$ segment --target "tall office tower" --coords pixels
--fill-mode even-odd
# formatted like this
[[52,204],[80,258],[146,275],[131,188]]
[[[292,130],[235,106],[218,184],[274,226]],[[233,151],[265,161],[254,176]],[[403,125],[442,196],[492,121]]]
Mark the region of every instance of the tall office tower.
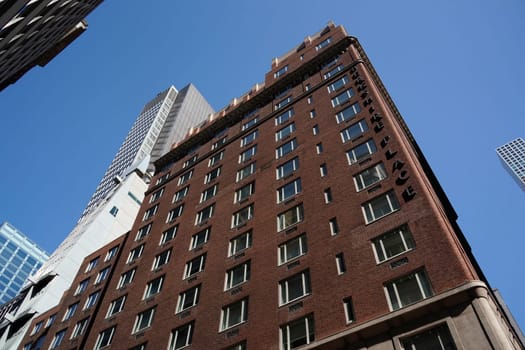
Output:
[[16,296],[29,276],[37,271],[48,258],[48,254],[12,225],[4,221],[0,226],[0,304],[4,304]]
[[29,280],[23,291],[26,295],[0,322],[0,349],[17,349],[24,331],[28,327],[32,317],[44,313],[58,304],[65,290],[69,288],[84,257],[116,238],[129,231],[135,219],[151,176],[152,166],[151,162],[170,149],[172,143],[178,141],[191,125],[197,125],[206,120],[213,110],[191,83],[179,92],[173,87],[168,88],[147,104],[137,119],[106,173],[77,225],[53,253],[48,260]]
[[522,189],[525,190],[525,142],[522,138],[518,138],[497,148],[496,151],[504,164],[506,168]]
[[[107,256],[110,246],[93,253],[78,272],[75,284],[64,296],[62,305],[37,321],[59,320],[46,330],[40,329],[24,338],[25,349],[30,349],[44,335],[43,348],[122,349],[212,349],[229,350],[262,349],[377,350],[424,349],[524,349],[519,334],[488,285],[456,223],[456,215],[416,143],[357,39],[347,35],[343,28],[331,24],[274,62],[264,81],[212,117],[155,163],[156,171],[132,229],[120,249],[120,256],[100,268],[112,271],[100,289],[94,283],[101,271],[87,268]],[[93,311],[79,310],[98,291]],[[86,292],[75,297],[76,290],[86,288]]]
[[29,70],[37,65],[44,66],[87,29],[87,23],[84,18],[102,2],[102,0],[82,0],[78,1],[64,0],[11,0],[9,1],[0,1],[0,91],[20,78]]

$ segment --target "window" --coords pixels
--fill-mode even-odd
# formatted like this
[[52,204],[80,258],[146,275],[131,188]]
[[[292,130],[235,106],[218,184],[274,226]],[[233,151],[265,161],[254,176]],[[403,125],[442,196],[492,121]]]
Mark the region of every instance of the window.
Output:
[[307,99],[307,103],[310,104],[314,103],[313,102],[313,96],[309,96]]
[[86,301],[84,306],[84,310],[86,310],[94,306],[96,303],[100,294],[100,291],[97,291],[89,295]]
[[241,139],[241,143],[240,146],[243,147],[251,143],[257,138],[258,134],[258,130],[256,130],[251,133],[245,136]]
[[368,156],[376,152],[377,150],[376,146],[373,140],[369,138],[369,140],[364,143],[363,143],[348,151],[347,152],[347,157],[350,165],[354,164],[358,162]]
[[316,117],[316,113],[315,109],[312,109],[309,113],[310,118],[312,119]]
[[227,290],[236,287],[236,286],[248,281],[250,278],[250,261],[248,261],[239,265],[238,265],[231,269],[226,272],[225,285],[225,290]]
[[377,263],[379,263],[404,253],[415,248],[415,244],[407,225],[405,225],[390,231],[372,240],[372,244]]
[[50,316],[47,321],[45,325],[45,328],[49,328],[54,322],[56,318],[57,314],[54,314]]
[[323,151],[323,147],[322,143],[318,143],[316,146],[316,152],[317,154],[321,154]]
[[205,244],[209,239],[210,231],[211,231],[209,227],[205,229],[201,231],[200,231],[192,236],[190,244],[190,250],[196,249],[196,248]]
[[188,323],[172,331],[169,344],[168,350],[176,350],[181,349],[187,346],[191,345],[192,339],[193,330],[194,326],[193,323]]
[[255,156],[257,149],[257,145],[255,145],[243,152],[239,155],[239,163],[245,162],[249,160]]
[[56,333],[50,345],[49,349],[57,349],[60,345],[65,336],[67,329],[64,329]]
[[133,270],[129,270],[121,275],[119,281],[117,285],[117,289],[123,288],[124,287],[131,283],[133,279],[135,273],[135,269],[131,269]]
[[165,188],[164,187],[159,190],[158,190],[152,194],[150,199],[150,203],[152,203],[160,199],[162,196],[164,192]]
[[285,66],[281,68],[276,72],[274,74],[274,78],[278,78],[285,74],[288,70],[288,65]]
[[337,222],[337,218],[334,217],[329,220],[329,224],[330,232],[332,236],[336,235],[340,232],[339,230],[339,226]]
[[288,96],[288,97],[282,100],[275,104],[275,108],[273,109],[277,110],[282,108],[286,106],[292,102],[292,96]]
[[352,88],[349,89],[331,99],[333,105],[331,106],[336,107],[346,102],[351,99],[352,96],[354,96],[354,92]]
[[116,217],[117,214],[119,210],[118,207],[114,206],[110,209],[109,213],[113,216]]
[[320,50],[328,46],[331,42],[331,37],[328,37],[328,38],[324,40],[316,46],[316,51]]
[[340,135],[341,133],[342,142],[345,143],[358,137],[368,130],[368,126],[365,120],[364,119],[360,121],[341,131]]
[[307,253],[307,245],[306,236],[307,235],[303,234],[290,240],[278,246],[279,265],[287,263],[292,260],[297,258]]
[[343,65],[341,64],[337,66],[323,75],[323,77],[325,80],[330,78],[334,76],[343,69]]
[[279,159],[291,152],[297,148],[297,141],[295,138],[285,143],[276,149],[276,159]]
[[63,317],[62,321],[65,321],[71,318],[74,314],[77,308],[79,303],[78,302],[68,306],[68,307]]
[[197,305],[199,298],[200,289],[200,285],[198,285],[179,294],[176,312],[178,313],[186,310],[192,307]]
[[221,325],[220,330],[222,331],[233,327],[247,321],[248,304],[248,300],[249,299],[245,298],[229,305],[223,308],[221,314]]
[[328,173],[327,165],[324,163],[320,165],[320,173],[321,177],[325,177],[329,174]]
[[254,118],[242,125],[241,129],[242,131],[246,130],[256,124],[257,124],[258,120],[257,118],[258,117]]
[[88,264],[85,271],[86,273],[91,271],[95,268],[98,263],[99,259],[99,257],[95,257],[97,258],[92,259]]
[[327,88],[329,93],[331,93],[345,86],[349,81],[348,77],[346,75],[341,78],[337,80],[333,83],[328,86]]
[[276,132],[275,137],[277,142],[278,141],[279,141],[286,138],[290,135],[296,130],[295,123],[290,123],[290,124]]
[[235,196],[234,201],[235,203],[239,203],[244,201],[250,197],[254,192],[255,188],[255,184],[256,183],[252,182],[235,191]]
[[400,278],[385,285],[385,290],[391,311],[396,310],[408,305],[432,296],[432,291],[427,277],[425,271],[418,271]]
[[222,160],[224,155],[224,151],[222,151],[218,153],[211,157],[210,158],[208,164],[209,167],[211,167],[215,165],[220,161]]
[[80,294],[84,291],[85,291],[89,283],[89,278],[87,278],[79,283],[76,290],[74,294],[75,296]]
[[252,231],[248,231],[238,236],[231,239],[229,243],[228,256],[232,256],[252,246]]
[[169,261],[171,254],[171,249],[168,249],[159,254],[155,256],[153,263],[152,270],[154,270],[158,269],[164,265],[166,265]]
[[214,150],[218,148],[227,142],[227,138],[226,136],[221,139],[217,141],[211,145],[211,150]]
[[147,342],[140,344],[133,347],[127,350],[146,350],[147,348]]
[[110,267],[105,267],[107,268],[102,269],[98,274],[95,281],[95,284],[99,284],[100,283],[106,279],[109,273],[110,269]]
[[221,167],[218,167],[207,173],[204,180],[204,184],[207,184],[211,182],[219,176],[221,172]]
[[115,246],[108,251],[104,260],[105,262],[110,261],[115,255],[116,257],[117,251],[118,253],[119,248],[118,246]]
[[160,292],[162,288],[164,277],[165,276],[161,276],[147,283],[144,294],[143,298],[144,300],[152,297]]
[[166,221],[166,223],[168,223],[172,222],[177,218],[181,216],[184,208],[184,204],[182,204],[171,210],[170,211],[168,214]]
[[302,191],[301,183],[301,179],[299,178],[277,189],[277,203],[281,203],[289,199],[298,194]]
[[185,267],[184,276],[185,279],[191,277],[196,274],[204,270],[206,257],[206,253],[193,259],[186,263]]
[[277,167],[276,172],[276,177],[278,180],[289,176],[295,172],[299,167],[299,159],[300,158],[296,157],[288,161]]
[[279,283],[280,306],[281,306],[301,298],[307,295],[311,292],[310,280],[309,271],[307,270],[292,276],[280,282]]
[[215,196],[217,192],[218,185],[217,184],[210,187],[201,193],[201,197],[200,201],[201,203]]
[[438,326],[419,333],[401,340],[403,350],[423,350],[427,349],[438,350],[456,350],[455,344],[446,323]]
[[328,188],[323,191],[323,192],[325,203],[331,203],[333,199],[331,190],[332,189]]
[[225,350],[245,350],[247,349],[246,345],[246,341],[242,341],[242,342],[229,347]]
[[197,161],[198,155],[193,155],[193,156],[184,162],[182,166],[183,169],[188,167],[192,165]]
[[152,308],[138,314],[136,317],[135,323],[133,329],[133,333],[136,333],[141,331],[151,326],[155,312],[155,307]]
[[36,323],[33,329],[30,334],[32,336],[39,332],[43,325],[43,321],[39,321],[41,322]]
[[295,349],[303,345],[309,344],[314,341],[315,337],[314,332],[314,322],[313,315],[308,315],[308,316],[298,319],[289,323],[285,325],[280,328],[280,334],[281,350],[288,350]]
[[316,123],[312,128],[312,132],[314,136],[317,135],[318,135],[319,131],[319,127]]
[[282,125],[285,123],[294,116],[294,109],[292,108],[282,113],[276,117],[275,118],[275,125]]
[[122,311],[126,300],[126,296],[124,295],[115,300],[110,303],[106,317],[107,318],[111,317],[116,314]]
[[344,274],[346,271],[346,264],[345,260],[344,255],[343,253],[339,253],[337,254],[336,255],[336,264],[337,270],[339,275]]
[[324,63],[321,67],[321,69],[325,69],[330,67],[331,66],[335,65],[338,61],[339,60],[339,56],[336,56],[331,59],[331,60]]
[[141,256],[143,251],[144,245],[144,244],[141,245],[131,250],[128,257],[127,262],[127,263],[131,263],[133,262]]
[[255,167],[255,162],[254,162],[237,171],[236,178],[236,182],[238,182],[244,179],[254,173],[256,168]]
[[195,225],[200,225],[204,223],[210,218],[212,217],[214,211],[215,205],[216,204],[212,204],[203,209],[196,214]]
[[145,221],[149,219],[155,215],[158,209],[159,204],[158,206],[158,204],[146,210],[143,217],[143,221]]
[[353,322],[354,320],[355,322],[355,317],[352,299],[353,298],[350,297],[343,299],[344,313],[345,313],[346,323],[348,324]]
[[367,169],[361,172],[354,176],[354,181],[356,188],[358,192],[374,184],[379,182],[387,177],[386,171],[385,167],[383,163],[379,163],[374,166]]
[[363,213],[367,224],[377,220],[393,212],[397,211],[401,207],[393,191],[390,191],[363,204],[362,207]]
[[338,124],[352,120],[355,116],[355,115],[361,111],[361,109],[358,102],[357,102],[353,104],[352,104],[336,114],[335,116]]
[[157,185],[161,184],[161,183],[166,181],[170,176],[170,172],[168,172],[166,173],[157,179],[156,184]]
[[253,204],[243,208],[237,212],[232,215],[232,220],[231,227],[233,228],[241,226],[245,224],[250,220],[253,218]]
[[278,215],[277,222],[277,230],[282,231],[302,221],[304,217],[303,212],[303,206],[304,205],[300,204]]
[[166,243],[170,241],[175,238],[177,232],[178,226],[179,225],[177,225],[170,227],[170,228],[162,233],[160,243],[161,245]]
[[193,170],[191,170],[181,175],[178,180],[178,184],[179,186],[185,183],[190,180],[193,174]]
[[78,337],[84,333],[86,329],[88,324],[89,318],[85,318],[85,319],[78,321],[75,325],[72,332],[71,337],[70,339],[74,339]]
[[152,223],[150,223],[140,228],[137,233],[135,240],[138,241],[142,239],[147,236],[150,232],[151,231]]
[[184,198],[185,198],[188,193],[189,189],[189,186],[187,186],[183,188],[175,193],[172,203],[174,203],[180,201]]
[[117,327],[113,327],[106,329],[99,333],[97,338],[97,342],[95,344],[95,350],[98,350],[110,345],[113,340],[113,334],[115,334],[115,328]]

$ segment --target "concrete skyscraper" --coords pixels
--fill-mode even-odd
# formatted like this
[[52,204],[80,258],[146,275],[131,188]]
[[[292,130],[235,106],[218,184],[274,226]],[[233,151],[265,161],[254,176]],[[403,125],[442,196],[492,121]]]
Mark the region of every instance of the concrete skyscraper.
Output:
[[15,82],[29,70],[37,65],[44,66],[87,29],[87,23],[84,18],[96,7],[103,1],[101,0],[7,0],[0,2],[0,91],[9,85]]
[[84,257],[130,230],[139,209],[154,168],[151,162],[169,150],[172,144],[184,137],[192,126],[196,126],[206,121],[214,111],[194,86],[190,84],[179,91],[172,86],[159,94],[151,101],[147,103],[139,115],[106,172],[76,226],[38,271],[30,277],[29,283],[24,287],[25,296],[16,302],[16,307],[9,307],[9,312],[0,322],[0,349],[16,349],[23,334],[20,330],[29,325],[30,317],[45,312],[58,304],[63,293],[70,285]]
[[521,188],[521,189],[525,191],[525,142],[522,138],[518,138],[501,146],[495,149],[504,165],[507,170],[518,184]]
[[[35,319],[22,343],[25,350],[38,346],[49,349],[107,349],[328,350],[452,350],[524,349],[519,330],[515,328],[483,275],[457,222],[456,214],[411,133],[358,40],[331,23],[325,29],[305,39],[285,55],[274,60],[264,80],[194,130],[174,148],[155,162],[156,170],[130,233],[87,256],[77,273],[73,287],[63,295],[61,305]],[[118,256],[110,253],[118,246]]]
[[47,253],[30,240],[21,232],[12,225],[4,221],[0,226],[0,304],[4,304],[16,296],[21,289],[28,277],[37,271],[48,258]]

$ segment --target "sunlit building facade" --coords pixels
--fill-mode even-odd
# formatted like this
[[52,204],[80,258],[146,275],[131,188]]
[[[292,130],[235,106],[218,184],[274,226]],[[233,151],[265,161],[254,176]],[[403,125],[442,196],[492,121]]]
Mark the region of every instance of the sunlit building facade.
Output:
[[521,138],[516,138],[516,139],[501,146],[496,149],[497,153],[504,165],[507,170],[522,189],[525,191],[525,141]]

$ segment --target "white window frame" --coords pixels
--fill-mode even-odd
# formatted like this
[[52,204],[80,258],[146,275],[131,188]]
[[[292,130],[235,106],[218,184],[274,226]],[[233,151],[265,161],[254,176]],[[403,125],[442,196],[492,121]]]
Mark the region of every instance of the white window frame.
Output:
[[[306,296],[310,295],[311,291],[311,285],[309,271],[308,269],[297,274],[291,276],[279,282],[279,307],[296,301]],[[291,296],[292,292],[291,289],[295,289],[294,290],[293,294],[297,293],[297,295],[293,297]]]
[[329,220],[329,226],[331,235],[334,236],[338,234],[339,234],[340,231],[339,226],[337,220],[338,219],[334,217]]
[[179,294],[177,303],[176,314],[187,310],[197,305],[199,300],[200,290],[201,285],[198,285],[186,290]]
[[[247,321],[248,317],[248,298],[244,298],[226,306],[222,308],[221,313],[220,331],[223,331],[232,328],[241,324]],[[239,311],[240,313],[239,317],[240,321],[236,322],[232,320],[232,312],[236,312]],[[240,303],[240,308],[238,311],[237,309],[239,306]]]
[[136,270],[135,268],[133,269],[131,269],[125,272],[120,275],[118,284],[117,285],[117,289],[123,288],[125,286],[129,285],[133,281]]
[[215,203],[214,203],[210,205],[197,212],[195,220],[195,224],[196,226],[204,224],[209,219],[213,216],[215,208]]
[[172,203],[175,203],[180,201],[184,199],[187,195],[189,190],[189,186],[186,186],[175,193],[173,197]]
[[[292,159],[291,159],[280,165],[276,167],[276,179],[278,180],[290,176],[294,173],[299,169],[299,156],[298,158],[297,156]],[[290,166],[291,164],[291,168],[287,168]]]
[[[367,131],[368,131],[368,126],[365,120],[366,119],[361,119],[361,120],[353,124],[340,132],[342,143],[346,143],[357,138],[362,135]],[[356,131],[355,133],[353,132]]]
[[68,328],[66,328],[57,332],[54,337],[50,345],[49,349],[57,349],[61,344],[65,336],[67,329]]
[[351,87],[343,92],[336,96],[331,99],[331,103],[334,108],[343,104],[348,101],[355,95],[354,91]]
[[348,297],[344,299],[343,300],[343,306],[345,315],[346,323],[347,324],[349,324],[355,322],[355,314],[354,310],[352,297]]
[[254,145],[243,152],[239,155],[239,163],[243,163],[246,162],[251,159],[256,155],[257,151],[257,144]]
[[[346,153],[349,164],[350,165],[357,163],[378,151],[373,138],[366,141],[347,151]],[[362,150],[366,151],[361,153],[361,149]],[[359,151],[359,153],[356,152]]]
[[[400,208],[400,204],[393,190],[391,190],[362,204],[362,209],[363,215],[365,219],[366,224],[369,224],[378,220],[399,210]],[[375,210],[385,208],[386,204],[388,211],[381,211],[376,213]]]
[[220,161],[223,159],[224,155],[224,151],[222,151],[210,157],[208,163],[208,167],[211,167],[215,165]]
[[275,125],[282,125],[284,124],[294,116],[294,108],[290,108],[290,109],[286,111],[275,117]]
[[169,262],[171,255],[171,249],[168,249],[164,251],[155,256],[152,266],[152,270],[156,270],[165,265]]
[[211,228],[209,227],[205,229],[198,232],[191,237],[190,245],[189,250],[193,250],[201,246],[202,246],[208,242],[211,230]]
[[[303,204],[301,203],[281,213],[277,217],[277,231],[280,232],[285,230],[296,225],[304,220],[304,211]],[[292,212],[293,218],[293,222],[287,223],[287,215]]]
[[291,95],[281,100],[277,103],[275,104],[274,109],[274,110],[278,110],[282,108],[283,108],[288,105],[293,101],[293,97]]
[[88,278],[79,282],[79,283],[74,294],[76,296],[80,294],[86,290],[89,284],[89,282],[90,278]]
[[245,123],[241,126],[241,131],[247,130],[249,128],[253,126],[258,123],[258,118],[256,117],[252,119]]
[[[254,208],[253,204],[251,204],[247,206],[234,213],[232,216],[231,228],[233,228],[243,226],[253,218],[254,212]],[[245,216],[244,214],[246,211],[246,218],[242,218]]]
[[96,257],[90,261],[86,267],[85,272],[86,273],[91,271],[95,268],[99,261],[100,257]]
[[100,295],[100,290],[97,291],[92,293],[91,293],[86,300],[83,309],[84,310],[90,309],[91,307],[95,306]]
[[257,129],[243,137],[241,140],[240,146],[243,147],[248,145],[255,141],[258,136],[258,129]]
[[276,194],[277,192],[277,202],[278,204],[286,201],[294,197],[300,193],[302,192],[301,178],[298,178],[284,185],[277,189]]
[[349,81],[348,77],[345,74],[344,76],[337,80],[332,83],[327,87],[328,93],[331,93],[336,91],[340,89],[346,85]]
[[234,203],[238,203],[243,202],[253,195],[255,190],[255,182],[251,182],[236,190],[235,192],[234,199]]
[[[301,235],[293,238],[283,243],[278,246],[278,265],[282,265],[290,262],[301,257],[306,254],[308,250],[306,234],[301,234]],[[298,253],[292,256],[296,252]],[[292,252],[292,254],[289,253]]]
[[211,149],[212,151],[218,148],[224,144],[225,144],[227,140],[227,136],[225,136],[211,145]]
[[105,318],[109,318],[119,313],[123,310],[126,301],[127,295],[124,295],[112,301],[109,306]]
[[152,193],[151,197],[149,202],[152,203],[160,199],[162,196],[165,190],[165,187],[162,187],[162,188]]
[[165,275],[158,277],[150,281],[146,284],[143,296],[143,298],[141,299],[145,300],[150,298],[160,293],[162,289],[164,281]]
[[68,306],[68,307],[66,310],[62,319],[62,321],[64,321],[68,320],[73,317],[75,313],[78,308],[79,304],[79,302],[77,302]]
[[326,47],[330,44],[332,40],[331,37],[328,37],[317,45],[316,46],[316,51],[318,51]]
[[96,343],[95,344],[94,350],[98,350],[110,345],[113,339],[114,334],[116,326],[114,326],[104,330],[98,334]]
[[144,244],[139,245],[141,246],[136,247],[130,251],[126,263],[129,264],[135,261],[139,258],[140,258],[143,252],[144,246]]
[[293,122],[282,128],[275,133],[275,140],[278,141],[282,140],[288,137],[294,132],[296,131],[296,127],[294,122]]
[[[185,264],[185,268],[184,272],[183,279],[187,279],[192,277],[197,274],[203,271],[205,267],[206,257],[206,253],[201,255],[200,255],[189,261]],[[197,266],[197,269],[192,272],[194,266]]]
[[337,124],[350,121],[355,118],[357,114],[361,111],[361,107],[357,101],[349,106],[337,113],[336,113],[335,117],[337,122]]
[[[394,311],[404,307],[415,303],[428,298],[432,296],[433,294],[430,282],[424,270],[419,270],[401,277],[384,285],[384,289],[388,304],[391,311]],[[412,300],[406,303],[403,302],[402,297],[399,293],[398,285],[407,281],[411,279],[415,279],[417,290],[420,294],[420,298],[416,300]],[[414,292],[413,290],[410,292]]]
[[343,253],[342,252],[335,255],[336,265],[338,275],[342,275],[342,274],[346,273],[347,270],[346,265],[346,261]]
[[[132,334],[135,334],[140,332],[150,327],[153,321],[156,309],[156,307],[155,307],[148,309],[138,314],[137,314],[133,328]],[[145,322],[142,321],[147,321]]]
[[[194,323],[190,322],[181,326],[177,328],[171,332],[168,350],[178,350],[186,347],[191,345],[192,340]],[[182,344],[178,343],[180,337],[185,337],[182,340]]]
[[286,73],[288,72],[288,65],[285,66],[281,68],[277,71],[274,74],[274,78],[276,79],[282,76]]
[[141,227],[137,232],[135,239],[135,241],[139,241],[144,238],[151,232],[152,224],[151,222]]
[[326,177],[328,175],[328,171],[326,163],[324,163],[320,165],[320,176],[322,177]]
[[248,165],[238,170],[236,176],[236,182],[239,182],[250,176],[255,172],[256,168],[255,164],[257,163],[255,162],[253,162]]
[[213,181],[219,177],[221,173],[222,169],[222,166],[218,166],[220,167],[215,168],[206,174],[204,180],[204,184],[207,184]]
[[382,162],[375,165],[364,170],[353,176],[355,186],[357,192],[364,190],[387,178],[387,174],[385,165]]
[[323,74],[323,79],[328,79],[334,76],[338,73],[343,70],[344,67],[343,64],[339,64],[339,65],[327,72]]
[[233,288],[245,283],[250,280],[250,274],[251,262],[252,261],[248,260],[226,271],[225,276],[224,290],[226,291]]
[[[229,257],[233,256],[251,247],[252,245],[252,231],[251,230],[244,232],[244,233],[233,238],[229,240],[228,255]],[[244,242],[241,246],[240,244],[244,239]]]
[[186,183],[187,182],[192,178],[193,174],[193,169],[192,169],[181,175],[178,180],[178,184],[179,186]]
[[198,157],[197,153],[190,158],[183,162],[182,169],[184,169],[192,165],[197,161]]
[[170,210],[167,216],[166,223],[170,223],[174,221],[179,217],[182,215],[184,208],[184,203]]
[[145,221],[151,218],[157,213],[159,205],[157,203],[155,206],[148,208],[145,212],[143,217],[143,221]]
[[162,245],[172,240],[176,237],[179,225],[178,224],[171,227],[167,230],[163,231],[162,235],[161,233],[161,238],[159,244],[160,245]]
[[298,146],[296,137],[278,147],[275,152],[276,158],[277,159],[279,159],[291,153],[295,150],[296,150]]
[[109,250],[108,251],[104,260],[104,262],[110,261],[118,252],[119,248],[119,246],[115,246]]
[[[402,225],[379,236],[371,240],[372,246],[376,260],[377,264],[387,261],[403,254],[415,248],[415,243],[412,235],[407,225]],[[389,249],[385,245],[385,240],[389,240],[392,238],[395,240],[394,245],[397,248],[395,253],[391,253]]]
[[[315,340],[315,330],[313,315],[311,314],[292,321],[280,327],[280,350],[290,350],[295,349],[303,345],[309,344]],[[298,325],[302,323],[304,327],[304,334],[300,334],[302,337],[293,339],[291,338],[290,329],[296,329],[297,324]],[[296,346],[291,345],[293,341],[299,339],[304,339],[304,343],[301,343]]]
[[70,339],[74,339],[82,335],[86,329],[88,324],[89,318],[89,317],[81,320],[76,323],[73,329]]

